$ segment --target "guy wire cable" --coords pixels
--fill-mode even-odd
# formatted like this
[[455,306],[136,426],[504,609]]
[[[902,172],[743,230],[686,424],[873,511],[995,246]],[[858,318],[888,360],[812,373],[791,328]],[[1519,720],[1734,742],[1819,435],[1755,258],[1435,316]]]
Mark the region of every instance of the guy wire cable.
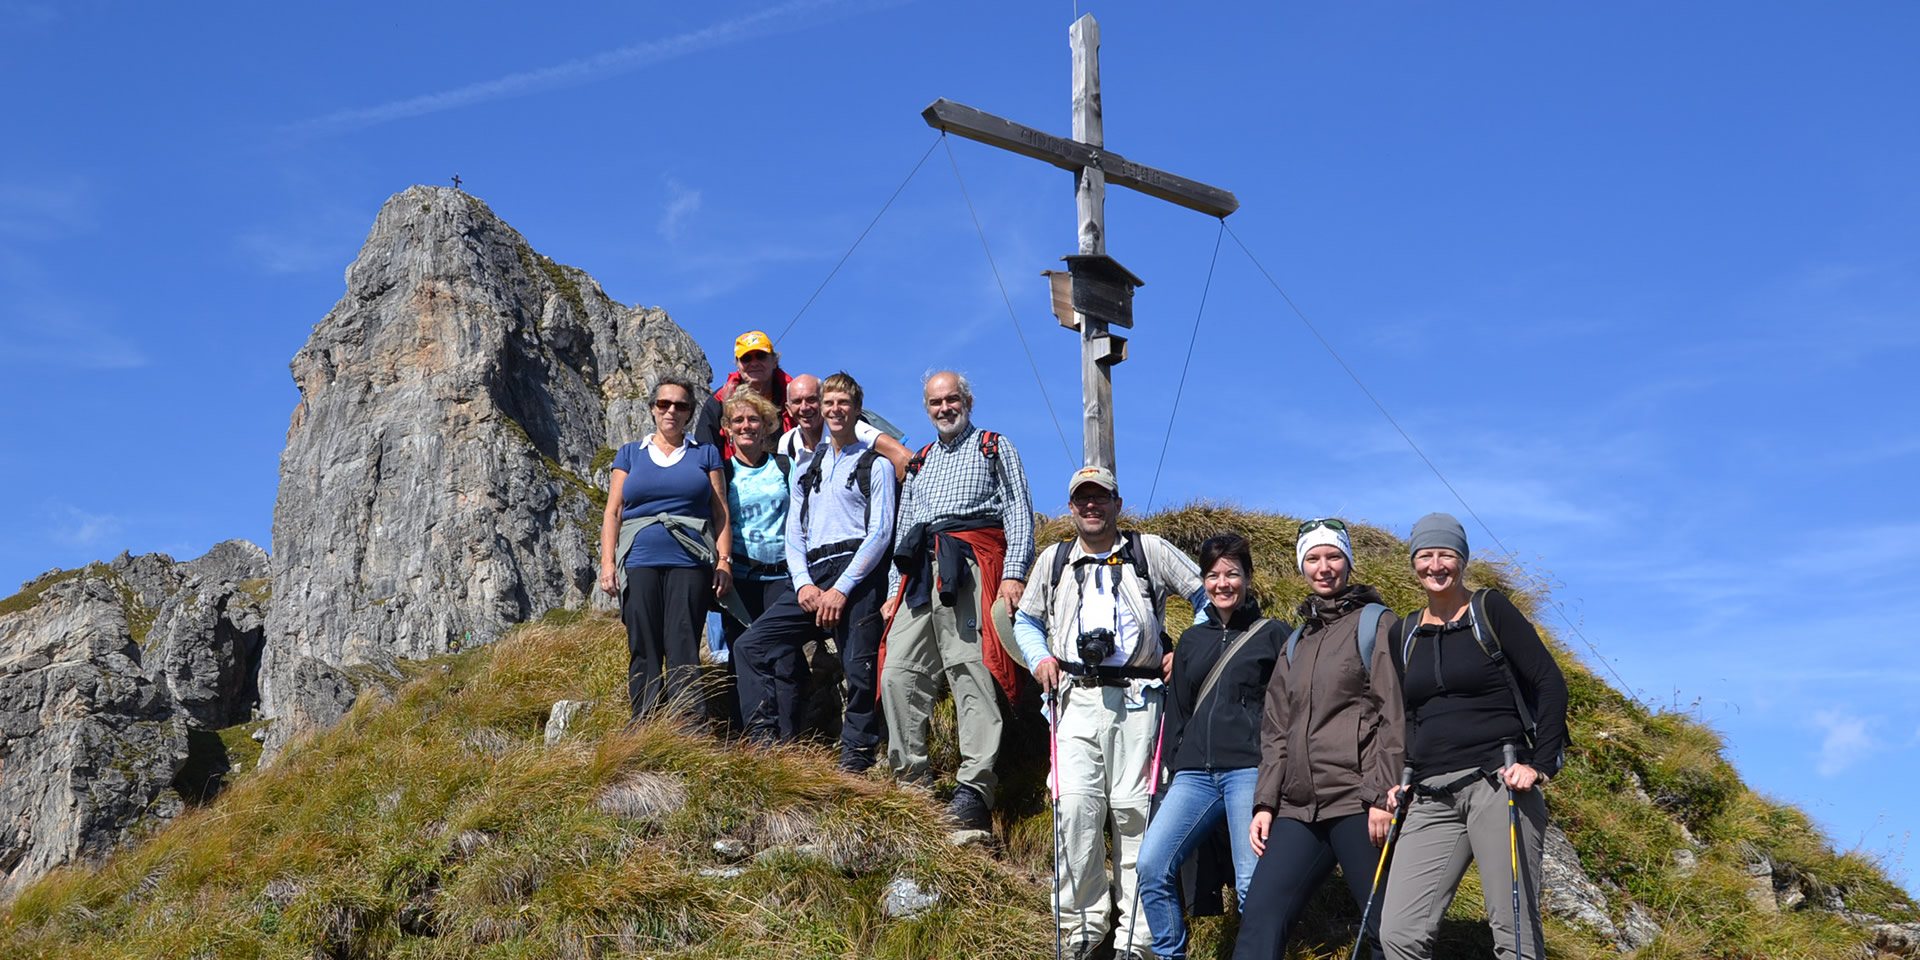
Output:
[[957,160],[947,140],[946,133],[942,130],[939,143],[947,143],[946,150],[962,195],[968,208],[985,252],[989,265],[1006,305],[1008,315],[1025,354],[1049,414],[1052,419],[1069,463],[1075,460],[1063,429],[1048,395],[1037,364],[1025,338],[1006,287],[992,255],[988,241],[976,209],[973,205],[957,164]]
[[788,323],[774,339],[776,345],[790,331],[871,231],[910,182],[939,143],[939,137],[926,151],[846,251]]
[[1225,229],[1225,217],[1220,219],[1220,230],[1216,236],[1216,243],[1207,273],[1179,382],[1169,415],[1168,424],[1150,492],[1146,511],[1151,512],[1157,493],[1157,487],[1176,420],[1178,406],[1184,387],[1209,291]]
[[[1222,220],[1223,230],[1230,236],[1313,336],[1456,500],[1508,557],[1515,555],[1424,452],[1332,345],[1277,282],[1274,277],[1232,229]],[[1549,593],[1545,598],[1566,625],[1581,641],[1619,685],[1620,693],[1639,703],[1631,687],[1567,613],[1563,605]]]

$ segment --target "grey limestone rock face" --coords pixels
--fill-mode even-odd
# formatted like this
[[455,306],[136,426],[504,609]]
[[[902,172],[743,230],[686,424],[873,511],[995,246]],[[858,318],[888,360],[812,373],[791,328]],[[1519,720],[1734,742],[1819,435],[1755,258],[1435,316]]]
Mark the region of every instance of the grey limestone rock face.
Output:
[[270,753],[305,724],[332,722],[352,699],[350,668],[442,653],[454,647],[489,642],[510,626],[553,608],[593,604],[601,500],[612,450],[651,429],[646,390],[664,374],[709,383],[712,370],[697,344],[659,309],[628,308],[612,300],[588,274],[545,258],[481,202],[455,189],[416,186],[388,199],[346,275],[346,291],[290,365],[302,398],[292,414],[274,517],[272,587],[261,676],[264,714],[276,719],[267,743]]
[[102,856],[120,843],[141,819],[167,819],[182,807],[172,784],[187,756],[187,730],[163,687],[148,675],[129,625],[137,592],[105,565],[95,565],[43,588],[31,606],[0,617],[0,893],[4,900],[52,868],[74,860]]
[[179,710],[193,726],[205,729],[219,729],[248,721],[258,700],[257,673],[263,639],[268,591],[268,558],[266,552],[246,541],[234,540],[218,544],[204,556],[173,567],[174,592],[160,602],[148,635],[151,673],[164,685]]
[[140,824],[164,821],[182,809],[181,774],[190,757],[191,731],[227,727],[251,719],[255,673],[264,624],[267,554],[254,544],[237,540],[221,543],[199,558],[179,564],[165,554],[122,555],[109,562],[44,574],[7,601],[0,619],[0,900],[57,865],[107,853]]

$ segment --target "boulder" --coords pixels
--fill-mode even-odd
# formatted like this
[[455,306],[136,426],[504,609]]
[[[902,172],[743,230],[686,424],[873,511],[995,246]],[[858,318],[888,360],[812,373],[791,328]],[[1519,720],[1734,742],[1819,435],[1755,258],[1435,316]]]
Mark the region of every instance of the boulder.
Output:
[[306,724],[332,722],[354,695],[314,681],[324,667],[345,678],[358,665],[429,656],[490,640],[549,609],[607,602],[594,594],[599,521],[611,451],[651,429],[647,388],[669,374],[708,384],[712,369],[694,341],[659,309],[630,308],[614,302],[589,275],[543,256],[480,201],[455,189],[418,186],[389,198],[347,274],[345,292],[290,365],[301,397],[292,415],[274,516],[273,597],[267,614],[262,679],[263,711],[275,719],[269,752]]

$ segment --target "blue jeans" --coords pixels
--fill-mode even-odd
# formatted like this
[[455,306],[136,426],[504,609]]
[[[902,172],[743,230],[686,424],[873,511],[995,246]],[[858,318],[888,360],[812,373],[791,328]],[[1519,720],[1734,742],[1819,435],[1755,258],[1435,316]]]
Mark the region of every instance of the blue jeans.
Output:
[[1147,828],[1137,862],[1140,906],[1152,934],[1152,950],[1162,960],[1187,957],[1188,936],[1180,898],[1180,870],[1201,841],[1225,817],[1230,838],[1237,898],[1243,905],[1257,861],[1248,837],[1258,768],[1249,767],[1223,771],[1177,770]]

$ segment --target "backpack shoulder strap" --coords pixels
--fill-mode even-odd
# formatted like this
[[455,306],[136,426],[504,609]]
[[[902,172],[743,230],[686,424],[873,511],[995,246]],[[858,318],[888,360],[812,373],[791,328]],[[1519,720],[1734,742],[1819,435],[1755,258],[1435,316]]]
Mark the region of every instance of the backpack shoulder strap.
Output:
[[1486,612],[1486,597],[1491,591],[1490,587],[1474,591],[1470,599],[1470,622],[1474,638],[1483,651],[1499,668],[1508,685],[1529,746],[1533,744],[1537,731],[1537,725],[1527,704],[1511,662],[1505,656],[1496,631]]
[[1388,610],[1383,604],[1369,603],[1363,607],[1360,618],[1356,638],[1363,674],[1370,677],[1372,658],[1376,644],[1379,623]]
[[862,453],[858,459],[852,472],[847,481],[848,488],[858,487],[864,497],[870,496],[871,486],[871,471],[875,462],[880,456],[876,448],[869,444],[867,450]]
[[791,457],[785,454],[775,453],[772,456],[782,475],[783,479],[790,485],[791,481],[792,461]]
[[921,448],[909,459],[904,472],[905,478],[912,478],[923,469],[928,455],[933,448],[934,444],[930,442]]
[[1284,652],[1285,658],[1289,664],[1292,662],[1297,645],[1304,633],[1306,625],[1304,619],[1299,626],[1295,627],[1284,645]]
[[1051,562],[1048,582],[1051,590],[1057,593],[1061,578],[1069,562],[1072,540],[1065,540],[1060,542],[1055,546]]
[[1400,621],[1401,636],[1401,656],[1399,665],[1403,673],[1410,666],[1412,651],[1417,639],[1426,608],[1424,606],[1411,612]]
[[1000,435],[993,431],[979,430],[978,438],[982,455],[990,461],[997,461]]
[[1245,645],[1249,639],[1259,632],[1271,621],[1267,618],[1259,618],[1224,648],[1203,680],[1189,713],[1195,713],[1211,692],[1229,662]]

